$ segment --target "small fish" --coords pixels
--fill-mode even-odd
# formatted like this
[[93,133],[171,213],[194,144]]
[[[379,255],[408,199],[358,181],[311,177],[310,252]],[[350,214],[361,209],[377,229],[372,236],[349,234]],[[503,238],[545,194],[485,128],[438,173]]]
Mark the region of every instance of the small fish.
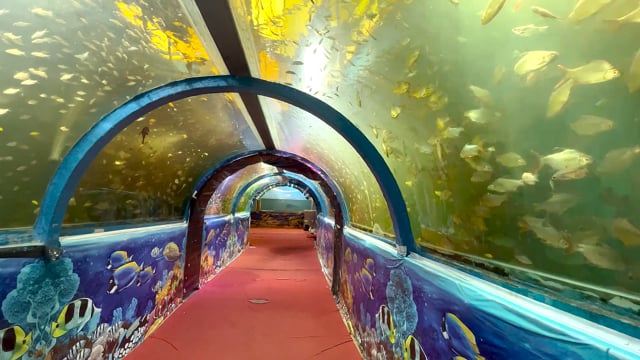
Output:
[[42,58],[48,58],[51,56],[46,52],[42,51],[38,51],[36,52],[31,52],[31,55],[35,57]]
[[491,94],[488,90],[472,85],[470,85],[469,88],[475,97],[480,103],[482,105],[491,105],[493,101]]
[[543,243],[552,247],[563,249],[568,249],[571,245],[567,240],[567,235],[557,230],[552,225],[548,224],[546,219],[534,217],[527,215],[522,217],[520,225],[523,229],[532,231]]
[[37,39],[42,37],[49,32],[47,31],[49,30],[45,29],[43,30],[34,32],[31,37],[32,40]]
[[0,108],[0,116],[3,115],[4,115],[10,111],[10,109],[6,108]]
[[7,53],[16,56],[24,56],[25,54],[26,53],[18,49],[12,48],[13,49],[8,49],[4,51]]
[[32,10],[31,8],[31,13],[33,13],[33,14],[45,17],[53,17],[53,12],[40,8],[33,8]]
[[630,94],[640,90],[640,48],[635,54],[629,71],[627,83]]
[[561,81],[562,84],[556,87],[550,96],[547,107],[546,116],[548,118],[554,117],[558,114],[565,108],[569,101],[573,87],[576,83],[571,78],[567,81]]
[[30,23],[22,21],[17,21],[19,22],[14,22],[12,25],[12,26],[17,27],[23,27],[30,26]]
[[640,23],[640,6],[638,6],[638,7],[627,14],[618,18],[614,19],[609,19],[605,20],[605,21],[614,23],[619,25],[621,24],[636,23]]
[[565,170],[575,170],[587,166],[593,162],[593,157],[574,149],[562,149],[561,151],[545,156],[540,159],[540,167],[548,165],[556,171]]
[[107,293],[112,294],[122,291],[134,284],[137,279],[140,268],[137,263],[133,262],[128,262],[115,270],[109,280],[108,285]]
[[514,152],[509,152],[500,155],[496,157],[496,161],[502,165],[506,167],[517,167],[524,166],[527,164],[522,156]]
[[21,41],[22,36],[19,36],[14,34],[10,32],[4,32],[6,33],[2,33],[2,38],[8,41],[10,41],[18,45],[23,45],[22,40]]
[[398,118],[402,110],[402,107],[400,106],[393,106],[390,111],[390,114],[393,119]]
[[75,74],[71,73],[62,73],[60,79],[61,81],[65,81],[69,80],[75,76]]
[[7,95],[12,95],[17,93],[21,91],[21,89],[17,88],[8,88],[4,90],[3,93]]
[[613,0],[579,0],[567,18],[570,21],[576,23],[594,15],[611,2]]
[[463,148],[460,153],[460,157],[463,158],[469,158],[478,156],[487,151],[480,146],[481,145],[471,144],[466,144]]
[[506,71],[506,67],[502,64],[499,64],[495,67],[492,79],[492,84],[496,84],[500,83]]
[[568,68],[562,65],[558,65],[558,68],[565,74],[565,78],[572,80],[576,84],[584,85],[585,84],[595,84],[605,82],[617,78],[621,75],[619,70],[618,70],[610,63],[604,60],[595,60],[584,65],[574,68]]
[[614,122],[608,119],[602,117],[591,115],[581,115],[579,119],[570,124],[571,129],[578,135],[589,136],[595,135],[613,129],[614,125]]
[[560,18],[549,11],[541,7],[537,6],[532,6],[531,9],[534,13],[545,18],[554,19],[560,19]]
[[376,318],[383,332],[388,338],[391,344],[394,344],[396,340],[396,331],[391,312],[387,305],[382,304],[379,309],[378,313],[376,314]]
[[493,171],[475,171],[472,175],[470,179],[471,182],[485,182],[490,180],[493,175]]
[[25,71],[21,71],[14,74],[13,78],[17,80],[22,81],[29,79],[30,77],[29,73]]
[[398,94],[404,94],[408,92],[410,86],[409,82],[403,81],[399,81],[401,82],[397,82],[396,85],[393,90],[393,93]]
[[156,247],[153,248],[150,254],[153,258],[156,258],[160,256],[160,252],[161,252],[160,248],[156,246]]
[[0,359],[15,360],[21,358],[29,349],[32,343],[32,333],[26,334],[20,326],[15,325],[10,327],[0,330],[0,339],[2,346],[0,349]]
[[614,174],[622,171],[626,169],[637,159],[640,154],[640,145],[627,147],[610,150],[599,163],[596,169],[596,173],[601,174]]
[[512,33],[519,36],[524,37],[529,37],[533,35],[541,33],[545,31],[550,27],[548,26],[537,26],[533,24],[527,24],[529,25],[525,25],[512,28]]
[[624,270],[626,267],[624,260],[621,255],[609,246],[600,244],[599,245],[583,244],[577,244],[574,251],[582,253],[589,263],[600,268],[611,270]]
[[428,360],[428,358],[419,342],[413,335],[409,335],[403,344],[403,354],[404,360]]
[[481,25],[485,25],[492,21],[497,15],[503,7],[506,1],[507,0],[489,0],[485,8],[482,13],[481,20]]
[[537,211],[544,211],[550,213],[561,215],[570,208],[577,204],[580,199],[576,196],[571,194],[563,193],[553,193],[550,198],[541,203],[535,203],[533,208]]
[[34,75],[38,76],[42,78],[48,78],[48,76],[44,70],[32,68],[29,68],[29,72]]
[[497,178],[494,182],[487,187],[488,190],[495,192],[502,193],[513,192],[517,191],[520,187],[524,185],[524,182],[520,179]]
[[107,260],[106,264],[106,268],[109,269],[114,269],[119,267],[127,263],[132,261],[132,257],[128,255],[129,254],[125,251],[119,250],[118,251],[114,251],[109,257]]
[[556,58],[560,54],[556,51],[536,50],[532,51],[524,52],[518,62],[514,66],[514,72],[519,75],[524,75],[536,70],[543,68]]
[[610,227],[611,234],[620,240],[627,246],[631,247],[640,245],[640,229],[639,229],[625,218],[616,218],[612,220]]
[[22,80],[21,85],[23,85],[28,86],[33,85],[38,83],[38,80],[31,79],[27,79],[23,81]]
[[141,138],[142,136],[141,144],[144,144],[145,138],[149,135],[150,131],[149,127],[145,127],[147,126],[143,127],[141,131],[140,132]]
[[64,306],[56,321],[51,323],[51,333],[54,338],[57,338],[65,334],[69,331],[75,329],[77,334],[83,328],[96,312],[100,311],[90,298],[80,298],[71,302]]
[[487,124],[492,120],[501,116],[500,114],[489,110],[485,108],[480,108],[478,109],[469,110],[464,113],[464,116],[471,120],[472,122],[480,124]]

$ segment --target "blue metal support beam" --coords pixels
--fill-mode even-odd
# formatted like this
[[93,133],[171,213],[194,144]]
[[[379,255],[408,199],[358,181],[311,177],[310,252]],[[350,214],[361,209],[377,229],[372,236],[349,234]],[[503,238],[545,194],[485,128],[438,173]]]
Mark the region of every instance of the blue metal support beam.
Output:
[[[273,178],[274,182],[278,177],[283,177],[288,180],[293,179],[299,181],[307,187],[310,191],[315,203],[319,206],[320,210],[319,212],[326,214],[327,212],[327,205],[320,194],[321,190],[318,189],[317,186],[304,177],[290,172],[286,171],[281,173],[276,173],[266,174],[259,176],[245,184],[237,193],[232,204],[231,213],[235,214],[237,210],[237,207],[241,199],[248,190],[254,185],[263,180]],[[274,184],[265,184],[266,187]]]
[[46,191],[39,215],[34,225],[34,236],[45,244],[48,257],[55,259],[61,255],[61,247],[59,239],[60,230],[68,202],[83,174],[100,151],[119,133],[138,118],[152,110],[169,102],[203,94],[232,92],[249,93],[265,96],[289,103],[306,111],[324,121],[347,140],[361,156],[375,177],[387,202],[398,245],[406,247],[408,252],[415,251],[415,244],[406,207],[399,187],[391,171],[381,155],[361,131],[343,115],[324,102],[306,93],[284,85],[253,78],[241,78],[233,76],[212,76],[186,79],[170,83],[137,95],[101,119],[75,144],[59,166]]

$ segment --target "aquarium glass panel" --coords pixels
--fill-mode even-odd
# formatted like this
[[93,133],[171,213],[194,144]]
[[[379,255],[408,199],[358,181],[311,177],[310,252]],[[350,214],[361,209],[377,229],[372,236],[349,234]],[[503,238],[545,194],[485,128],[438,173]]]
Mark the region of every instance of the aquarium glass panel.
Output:
[[280,101],[264,97],[259,97],[266,114],[268,123],[278,149],[301,155],[314,163],[327,172],[330,178],[335,181],[345,199],[351,222],[363,229],[394,235],[388,208],[377,181],[368,167],[359,155],[345,139],[323,121],[305,111]]
[[[603,1],[444,1],[230,0],[241,35],[256,76],[286,84],[322,99],[350,118],[383,153],[402,189],[416,239],[423,248],[463,253],[493,262],[512,265],[571,281],[573,286],[599,287],[636,296],[640,294],[640,211],[640,137],[640,80],[639,9],[637,0]],[[285,147],[293,146],[293,140],[308,129],[288,123],[274,128]]]
[[208,203],[205,213],[207,215],[230,214],[233,201],[241,187],[256,178],[269,173],[275,173],[278,171],[276,167],[263,163],[256,163],[240,170],[225,179],[215,190]]
[[210,94],[187,98],[160,107],[138,119],[114,138],[95,159],[81,180],[69,205],[65,224],[80,223],[147,222],[182,218],[197,181],[218,163],[233,155],[262,148],[262,144],[248,129],[249,125],[230,94]]
[[104,115],[137,94],[166,83],[188,77],[226,73],[226,69],[192,1],[166,0],[161,1],[47,0],[25,0],[21,1],[3,1],[0,7],[0,77],[2,85],[0,92],[0,228],[32,226],[49,180],[63,157],[77,140]]

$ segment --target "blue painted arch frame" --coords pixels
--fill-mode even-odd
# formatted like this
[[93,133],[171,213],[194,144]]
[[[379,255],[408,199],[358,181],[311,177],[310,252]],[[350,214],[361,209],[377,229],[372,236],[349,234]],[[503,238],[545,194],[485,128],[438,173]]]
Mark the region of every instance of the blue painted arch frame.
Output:
[[408,252],[415,251],[415,244],[406,207],[399,187],[390,169],[379,152],[360,130],[343,115],[326,103],[308,94],[288,86],[250,77],[222,76],[212,76],[183,79],[150,90],[136,96],[102,118],[76,143],[58,167],[46,190],[41,206],[41,210],[34,225],[34,237],[45,244],[49,258],[57,258],[61,252],[59,237],[63,218],[69,201],[81,177],[99,152],[119,133],[141,116],[162,105],[188,97],[211,93],[246,92],[273,98],[293,105],[314,115],[329,125],[350,143],[369,167],[377,181],[387,202],[398,245],[405,246]]
[[[254,185],[260,182],[260,181],[272,178],[278,178],[283,177],[287,179],[295,179],[299,181],[309,188],[313,193],[314,199],[319,206],[322,213],[326,214],[327,209],[327,205],[319,194],[320,190],[312,183],[307,179],[302,176],[286,171],[279,173],[274,173],[261,175],[244,184],[238,192],[237,192],[231,207],[231,213],[235,214],[240,201],[247,191]],[[271,184],[266,184],[266,186],[273,185]]]

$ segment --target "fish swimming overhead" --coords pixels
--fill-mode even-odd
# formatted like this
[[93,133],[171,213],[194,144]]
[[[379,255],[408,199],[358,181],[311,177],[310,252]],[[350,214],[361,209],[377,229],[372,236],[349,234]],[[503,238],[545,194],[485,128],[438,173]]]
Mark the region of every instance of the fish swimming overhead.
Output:
[[147,126],[143,127],[141,131],[140,130],[140,134],[142,138],[141,143],[144,144],[145,140],[145,138],[149,135],[150,131],[149,127],[145,127]]

